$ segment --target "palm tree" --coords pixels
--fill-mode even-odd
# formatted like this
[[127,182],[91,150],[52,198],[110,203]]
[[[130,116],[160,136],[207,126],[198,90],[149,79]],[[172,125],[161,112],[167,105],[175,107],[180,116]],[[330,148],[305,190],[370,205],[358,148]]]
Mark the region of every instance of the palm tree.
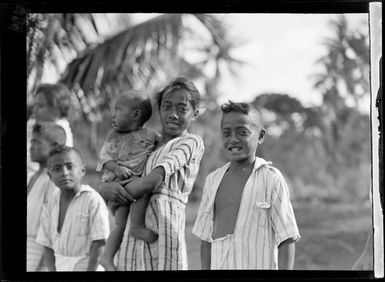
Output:
[[323,71],[317,74],[313,77],[315,81],[314,87],[322,92],[323,97],[321,130],[324,137],[325,147],[329,153],[332,163],[337,162],[344,162],[340,153],[343,139],[351,135],[352,124],[358,123],[362,115],[357,110],[362,98],[368,97],[369,91],[369,48],[368,35],[358,30],[350,30],[346,17],[342,15],[329,23],[334,32],[333,36],[325,39],[323,43],[327,50],[326,54],[318,59],[316,63],[323,66]]
[[[214,62],[216,69],[215,75],[204,79],[205,84],[210,85],[217,83],[220,78],[220,65],[224,62],[233,70],[232,65],[240,62],[232,58],[229,53],[233,45],[228,38],[225,27],[215,16],[200,14],[169,14],[161,15],[139,24],[133,25],[130,20],[126,20],[124,29],[116,34],[102,35],[99,27],[102,20],[111,22],[111,16],[91,14],[32,14],[28,21],[28,75],[31,92],[42,77],[44,63],[48,61],[59,70],[60,58],[68,64],[65,70],[60,77],[60,81],[68,85],[76,95],[85,118],[90,121],[100,121],[102,111],[107,108],[112,98],[121,90],[145,87],[149,92],[154,90],[176,75],[184,75],[192,79],[204,77],[204,68],[209,64]],[[191,54],[202,58],[198,61],[192,62],[185,56],[186,50]],[[215,97],[215,88],[210,92],[206,93],[209,97]],[[128,15],[121,15],[115,19],[130,19]]]

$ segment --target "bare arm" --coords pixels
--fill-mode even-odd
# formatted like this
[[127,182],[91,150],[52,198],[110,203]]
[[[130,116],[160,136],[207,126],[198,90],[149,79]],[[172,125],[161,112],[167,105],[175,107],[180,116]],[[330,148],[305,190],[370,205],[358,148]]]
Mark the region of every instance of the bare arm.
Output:
[[278,269],[281,270],[292,270],[294,265],[295,251],[295,241],[292,239],[287,239],[279,245],[278,250]]
[[138,178],[136,178],[124,186],[125,190],[131,195],[135,198],[138,198],[148,193],[153,191],[159,184],[161,184],[164,179],[165,175],[165,172],[163,167],[156,167],[155,169],[151,171],[151,173],[145,176]]
[[117,202],[122,205],[127,205],[131,202],[135,202],[136,201],[119,183],[115,182],[105,182],[100,184],[98,191],[102,197],[106,200]]
[[204,270],[210,270],[211,264],[211,243],[201,240],[201,269]]
[[87,271],[96,271],[98,266],[98,259],[99,257],[102,253],[104,249],[105,241],[106,240],[95,240],[94,242],[93,240],[90,249],[90,256],[89,263],[87,269]]
[[47,267],[48,271],[56,271],[55,262],[54,252],[51,248],[45,247],[44,248],[44,260],[45,264]]

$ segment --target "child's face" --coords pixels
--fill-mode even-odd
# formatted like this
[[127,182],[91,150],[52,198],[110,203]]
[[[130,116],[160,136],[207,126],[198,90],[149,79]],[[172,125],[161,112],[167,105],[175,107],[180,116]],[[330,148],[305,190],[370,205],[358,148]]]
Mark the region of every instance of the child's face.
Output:
[[40,93],[37,93],[36,100],[35,99],[34,110],[33,108],[35,119],[38,121],[54,121],[59,117],[59,113],[57,109],[49,105],[46,98],[44,94]]
[[30,155],[31,161],[35,162],[42,163],[46,162],[48,158],[50,149],[51,149],[50,142],[44,138],[39,134],[33,132],[32,136],[30,150]]
[[132,130],[133,121],[132,116],[133,113],[128,101],[122,98],[119,98],[114,101],[112,109],[112,126],[115,131],[119,132],[123,132],[127,131]]
[[263,136],[260,138],[262,128],[256,124],[252,116],[241,113],[235,112],[230,112],[223,115],[222,124],[221,126],[222,140],[226,155],[232,161],[242,161],[248,159],[254,158],[257,150],[258,144],[263,142]]
[[192,121],[196,119],[197,113],[193,108],[190,101],[188,99],[188,95],[186,91],[182,90],[176,90],[164,96],[161,102],[159,111],[163,132],[163,134],[168,136],[172,138],[179,137],[185,134],[188,128]]
[[80,188],[81,182],[85,172],[85,169],[81,159],[76,153],[72,152],[65,152],[52,156],[49,161],[49,174],[53,183],[63,191],[75,191]]

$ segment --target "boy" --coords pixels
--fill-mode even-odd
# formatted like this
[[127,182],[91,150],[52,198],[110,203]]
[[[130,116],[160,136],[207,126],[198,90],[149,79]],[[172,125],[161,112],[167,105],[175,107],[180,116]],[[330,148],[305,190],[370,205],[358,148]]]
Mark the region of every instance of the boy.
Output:
[[45,204],[52,195],[52,194],[59,189],[51,182],[47,173],[47,161],[50,149],[51,149],[55,146],[65,144],[66,140],[66,135],[64,129],[60,126],[52,122],[36,123],[32,130],[32,134],[30,150],[30,160],[39,164],[39,169],[32,177],[27,186],[27,271],[44,271],[43,262],[44,247],[36,242],[36,238],[39,228],[42,209],[42,205]]
[[[112,129],[108,134],[99,155],[98,171],[103,170],[102,182],[110,182],[115,181],[121,183],[129,178],[141,176],[149,156],[154,150],[161,137],[155,131],[142,127],[152,115],[152,107],[150,99],[143,93],[135,91],[131,91],[119,95],[114,100],[112,104]],[[107,240],[105,250],[99,261],[106,271],[114,271],[115,269],[113,262],[114,257],[120,246],[124,232],[130,207],[127,205],[120,205],[115,202],[107,202],[115,219],[115,225],[110,234]],[[144,196],[131,206],[131,218],[130,235],[134,237],[148,242],[152,242],[157,238],[157,234],[149,229],[145,228],[144,219],[149,196]]]
[[49,271],[90,271],[101,270],[98,266],[97,260],[102,251],[109,232],[108,211],[104,201],[98,193],[88,185],[81,184],[81,180],[85,173],[85,169],[79,151],[75,148],[64,146],[59,146],[51,150],[48,160],[48,173],[51,179],[60,190],[51,198],[43,209],[40,228],[37,239],[39,243],[45,246],[45,262]]
[[263,142],[265,133],[261,112],[250,104],[242,103],[234,103],[230,101],[221,107],[223,114],[221,125],[222,140],[225,153],[229,159],[229,163],[209,174],[206,180],[202,198],[196,221],[193,228],[193,233],[201,239],[201,261],[203,269],[292,269],[294,263],[295,243],[300,237],[290,200],[288,187],[280,172],[268,162],[256,156],[257,146]]

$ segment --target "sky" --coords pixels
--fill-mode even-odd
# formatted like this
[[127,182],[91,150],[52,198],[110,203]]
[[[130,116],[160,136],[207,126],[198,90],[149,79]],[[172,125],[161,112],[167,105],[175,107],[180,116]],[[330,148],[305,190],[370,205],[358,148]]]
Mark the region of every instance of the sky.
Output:
[[[231,14],[222,16],[223,20],[228,24],[230,35],[240,38],[244,44],[236,49],[232,55],[249,63],[239,71],[239,77],[236,81],[230,76],[225,78],[221,88],[221,100],[224,101],[230,98],[234,100],[252,100],[256,95],[265,92],[272,92],[288,94],[300,100],[305,106],[318,105],[322,102],[320,93],[313,89],[311,75],[321,70],[314,62],[324,54],[326,50],[321,43],[324,38],[332,35],[332,31],[328,23],[331,19],[336,18],[337,14]],[[367,14],[346,14],[349,26],[356,28],[362,27],[367,28]],[[369,107],[368,103],[364,107]]]
[[[300,100],[305,106],[320,105],[322,101],[321,94],[313,88],[311,76],[319,71],[320,67],[315,64],[316,60],[323,55],[326,51],[322,44],[323,39],[332,35],[332,31],[328,23],[331,19],[336,18],[337,14],[239,14],[232,13],[228,14],[216,14],[225,24],[234,43],[242,42],[239,47],[235,48],[231,55],[248,63],[239,69],[237,78],[232,75],[225,73],[222,82],[219,87],[219,102],[221,103],[231,99],[235,101],[251,101],[259,94],[271,92],[287,94]],[[368,14],[345,14],[348,20],[348,25],[352,28],[363,28],[368,33]],[[138,23],[159,15],[154,13],[146,14],[131,14],[131,21]],[[44,82],[55,82],[59,77],[45,75],[43,78]],[[360,107],[369,113],[369,94],[367,101]],[[52,73],[48,70],[47,74]]]

